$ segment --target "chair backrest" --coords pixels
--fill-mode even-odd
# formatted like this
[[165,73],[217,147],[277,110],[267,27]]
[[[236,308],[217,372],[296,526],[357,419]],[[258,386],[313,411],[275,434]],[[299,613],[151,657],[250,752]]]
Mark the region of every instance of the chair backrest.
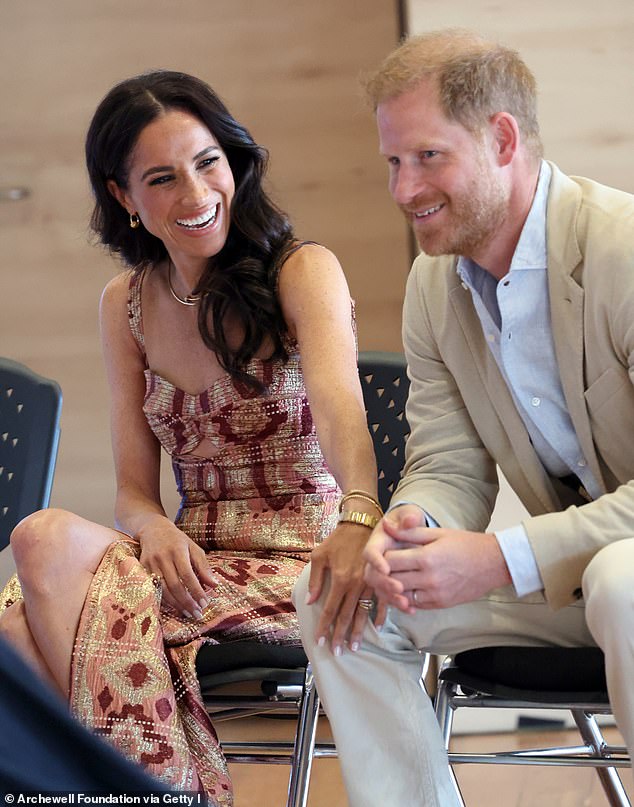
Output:
[[409,390],[409,380],[407,376],[405,358],[401,353],[381,352],[360,352],[358,365],[369,427],[373,440],[379,473],[378,484],[378,497],[383,509],[387,508],[400,477],[404,462],[405,444],[410,431],[405,415],[405,406]]
[[25,366],[12,360],[0,357],[0,550],[7,545],[13,527],[25,516],[48,505],[57,455],[62,397],[61,389],[56,382],[38,375]]

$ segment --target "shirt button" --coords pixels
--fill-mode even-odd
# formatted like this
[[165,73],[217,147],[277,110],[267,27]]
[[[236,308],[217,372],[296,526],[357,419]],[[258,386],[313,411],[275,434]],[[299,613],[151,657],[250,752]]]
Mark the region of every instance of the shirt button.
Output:
[[540,405],[541,401],[542,400],[538,397],[536,396],[532,398],[531,399],[531,405],[535,407],[537,407]]

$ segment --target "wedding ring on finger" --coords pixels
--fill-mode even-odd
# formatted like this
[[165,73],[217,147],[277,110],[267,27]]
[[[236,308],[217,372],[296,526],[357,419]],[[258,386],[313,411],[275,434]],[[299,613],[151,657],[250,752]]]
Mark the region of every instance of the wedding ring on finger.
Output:
[[371,611],[374,606],[374,601],[372,599],[360,598],[357,607],[362,610],[364,610],[368,612]]
[[419,601],[418,597],[419,591],[414,589],[413,593],[412,598],[415,605],[420,606],[421,604]]

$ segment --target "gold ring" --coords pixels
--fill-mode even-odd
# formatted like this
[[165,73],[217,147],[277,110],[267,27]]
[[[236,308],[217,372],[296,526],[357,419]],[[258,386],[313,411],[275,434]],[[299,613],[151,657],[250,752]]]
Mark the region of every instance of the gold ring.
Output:
[[357,607],[368,612],[372,610],[374,603],[373,599],[367,599],[361,598],[363,599],[359,599]]

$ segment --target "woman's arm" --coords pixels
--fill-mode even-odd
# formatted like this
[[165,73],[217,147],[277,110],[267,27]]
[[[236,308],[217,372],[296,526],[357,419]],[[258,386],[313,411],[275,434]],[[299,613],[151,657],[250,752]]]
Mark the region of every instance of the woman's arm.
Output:
[[[306,245],[293,254],[282,267],[279,283],[280,302],[290,334],[297,339],[308,398],[324,458],[343,492],[361,490],[377,498],[377,470],[372,441],[368,430],[362,393],[358,375],[356,341],[353,328],[350,295],[342,269],[335,256],[325,248],[314,245]],[[346,636],[351,647],[358,645],[368,612],[358,608],[359,598],[371,596],[371,590],[364,584],[362,553],[371,531],[367,526],[341,522],[332,533],[312,554],[309,590],[311,603],[321,596],[329,572],[329,588],[318,630],[318,637],[330,638],[335,653],[341,652]],[[346,508],[376,516],[381,515],[372,503],[362,498],[355,498],[346,503]]]
[[204,551],[188,538],[166,515],[160,499],[160,447],[149,427],[143,411],[145,390],[144,361],[129,327],[127,305],[129,273],[122,273],[107,285],[102,296],[100,311],[100,320],[103,351],[111,397],[111,431],[117,486],[115,516],[117,526],[140,542],[141,551],[140,561],[147,570],[162,577],[164,597],[168,603],[182,612],[197,615],[208,599],[202,584],[213,586],[213,579],[208,570]]

